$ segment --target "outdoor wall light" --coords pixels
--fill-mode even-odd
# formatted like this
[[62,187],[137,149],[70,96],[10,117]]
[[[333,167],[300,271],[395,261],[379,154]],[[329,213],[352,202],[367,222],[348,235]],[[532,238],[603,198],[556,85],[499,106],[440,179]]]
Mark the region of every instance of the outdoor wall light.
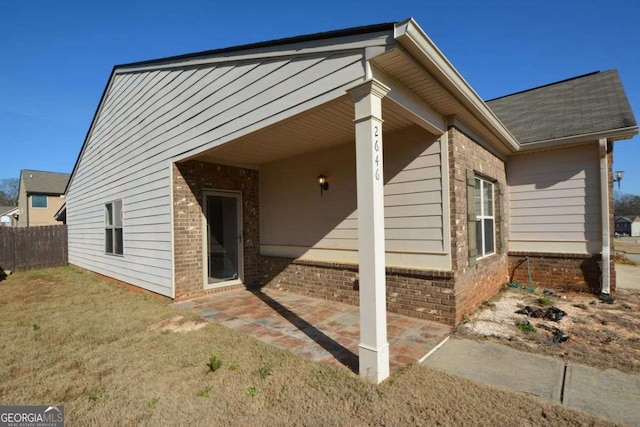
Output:
[[320,187],[320,192],[322,197],[323,191],[327,191],[329,188],[329,184],[327,181],[327,180],[326,176],[322,175],[320,175],[316,178],[318,179],[318,183]]
[[616,171],[615,174],[615,178],[614,176],[613,182],[617,182],[618,183],[618,187],[620,190],[620,182],[622,179],[624,175],[624,171]]

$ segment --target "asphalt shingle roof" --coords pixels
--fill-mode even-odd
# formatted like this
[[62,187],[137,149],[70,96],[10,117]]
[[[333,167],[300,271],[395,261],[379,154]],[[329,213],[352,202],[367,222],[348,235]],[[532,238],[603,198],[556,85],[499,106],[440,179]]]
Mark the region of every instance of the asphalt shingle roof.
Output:
[[25,188],[28,193],[59,194],[64,194],[68,182],[71,174],[65,173],[52,172],[29,170],[21,170],[21,180],[24,184]]
[[487,101],[488,105],[503,123],[514,135],[521,144],[533,142],[637,126],[636,121],[616,69],[603,72],[596,72]]

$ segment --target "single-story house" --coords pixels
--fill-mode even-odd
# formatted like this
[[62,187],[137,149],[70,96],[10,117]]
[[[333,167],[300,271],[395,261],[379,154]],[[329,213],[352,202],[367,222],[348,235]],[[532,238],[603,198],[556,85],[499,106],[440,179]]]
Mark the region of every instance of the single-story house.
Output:
[[625,236],[640,236],[640,216],[636,216],[635,218],[632,218],[621,216],[615,218],[615,231],[616,235]]
[[15,226],[17,222],[16,218],[18,214],[18,207],[14,206],[0,206],[0,226],[10,227]]
[[525,281],[529,270],[539,286],[565,286],[608,293],[616,286],[610,257],[613,232],[611,169],[614,141],[632,138],[639,130],[616,70],[589,74],[485,102],[456,70],[414,20],[335,31],[114,66],[66,189],[70,263],[181,301],[230,289],[267,286],[361,306],[360,370],[379,381],[387,375],[386,310],[455,325],[509,281]]
[[54,214],[58,211],[65,202],[65,190],[70,178],[71,174],[54,172],[22,169],[20,174],[17,225],[19,227],[24,227],[48,225],[53,225],[61,223],[54,218]]

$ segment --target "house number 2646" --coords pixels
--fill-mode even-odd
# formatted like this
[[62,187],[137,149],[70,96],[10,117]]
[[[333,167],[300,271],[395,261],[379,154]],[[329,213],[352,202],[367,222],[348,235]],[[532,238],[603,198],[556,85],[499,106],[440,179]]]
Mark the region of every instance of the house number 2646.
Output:
[[375,171],[375,178],[376,180],[380,180],[380,157],[379,150],[380,152],[379,135],[379,126],[374,126],[374,141],[375,159],[374,161],[375,165],[374,169]]

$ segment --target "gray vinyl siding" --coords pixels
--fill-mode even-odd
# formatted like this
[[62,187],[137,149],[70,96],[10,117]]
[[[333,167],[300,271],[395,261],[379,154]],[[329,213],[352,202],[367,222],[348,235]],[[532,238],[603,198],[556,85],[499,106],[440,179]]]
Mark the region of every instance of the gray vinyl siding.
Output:
[[507,165],[510,205],[510,240],[516,242],[512,250],[526,250],[526,241],[533,241],[537,250],[550,252],[569,251],[575,252],[577,247],[582,252],[597,251],[601,240],[600,208],[599,159],[596,144],[516,156],[509,159]]
[[[261,204],[261,243],[264,248],[271,247],[269,254],[276,254],[279,248],[285,248],[281,255],[286,256],[288,247],[319,250],[313,258],[329,261],[349,261],[358,249],[358,229],[356,193],[355,146],[353,143],[265,165],[261,168],[260,190]],[[385,219],[386,250],[390,253],[410,253],[421,256],[398,257],[396,263],[406,266],[427,268],[441,265],[430,265],[429,254],[444,252],[443,219],[440,144],[435,137],[418,128],[411,128],[384,137]],[[321,197],[316,177],[321,173],[327,176],[331,187]],[[387,255],[387,264],[394,265],[393,256]]]
[[[69,259],[72,264],[169,296],[173,294],[170,164],[185,156],[198,153],[343,95],[346,89],[362,82],[364,75],[362,50],[233,62],[138,72],[116,72],[112,77],[109,89],[95,119],[68,191],[67,213],[69,232]],[[124,221],[124,257],[104,254],[104,203],[122,198]]]

